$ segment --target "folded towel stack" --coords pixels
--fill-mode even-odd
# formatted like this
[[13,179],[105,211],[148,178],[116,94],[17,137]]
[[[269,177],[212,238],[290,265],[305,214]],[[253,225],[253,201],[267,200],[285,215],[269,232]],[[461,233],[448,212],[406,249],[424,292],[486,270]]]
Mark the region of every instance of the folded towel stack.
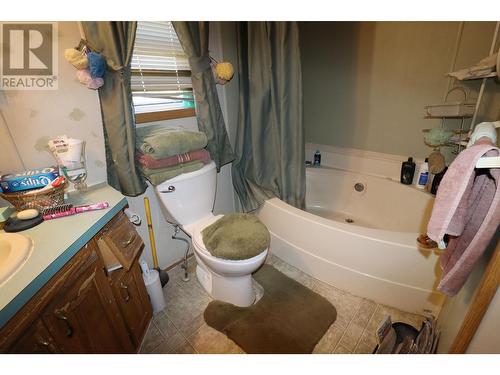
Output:
[[137,132],[136,149],[137,147],[136,159],[140,165],[140,169],[144,176],[155,186],[165,181],[183,173],[187,173],[200,169],[211,161],[209,153],[204,148],[207,144],[207,138],[204,133],[188,131],[180,128],[166,128],[158,126],[151,126],[143,128],[139,128]]

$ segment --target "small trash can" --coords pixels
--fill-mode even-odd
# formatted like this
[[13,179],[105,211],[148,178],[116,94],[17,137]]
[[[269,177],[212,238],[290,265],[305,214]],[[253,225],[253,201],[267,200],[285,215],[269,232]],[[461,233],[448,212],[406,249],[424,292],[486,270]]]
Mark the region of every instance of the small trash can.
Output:
[[141,261],[141,267],[143,271],[143,277],[147,291],[149,295],[153,310],[153,313],[157,313],[165,308],[166,304],[162,289],[159,275],[158,271],[153,269],[149,269],[145,261]]

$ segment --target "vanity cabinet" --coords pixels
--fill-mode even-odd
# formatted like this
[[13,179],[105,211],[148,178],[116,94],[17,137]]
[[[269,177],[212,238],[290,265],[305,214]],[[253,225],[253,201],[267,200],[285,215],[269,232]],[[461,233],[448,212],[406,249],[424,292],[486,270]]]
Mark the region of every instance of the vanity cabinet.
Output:
[[128,332],[117,305],[114,300],[112,292],[93,242],[86,245],[91,249],[85,262],[72,276],[52,300],[42,314],[42,320],[51,333],[63,353],[130,353],[135,350],[128,336]]
[[[133,227],[129,226],[124,213],[120,212],[59,271],[48,282],[0,331],[0,352],[17,353],[132,353],[137,352],[152,317],[152,309],[137,259],[143,246],[142,241]],[[105,236],[119,239],[117,246],[126,248],[128,254],[134,254],[133,258],[129,258],[128,268],[120,268],[110,273],[105,265],[97,240]]]

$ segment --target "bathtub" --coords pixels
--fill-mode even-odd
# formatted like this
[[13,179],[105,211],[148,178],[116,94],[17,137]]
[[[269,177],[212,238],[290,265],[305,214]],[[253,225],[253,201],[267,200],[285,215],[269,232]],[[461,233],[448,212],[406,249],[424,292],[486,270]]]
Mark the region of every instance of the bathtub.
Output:
[[403,185],[391,179],[348,171],[336,168],[306,168],[306,211],[300,210],[276,198],[265,201],[258,215],[271,232],[271,252],[297,268],[322,281],[356,295],[409,312],[424,314],[431,313],[437,316],[445,297],[435,289],[439,281],[440,269],[438,264],[439,250],[420,249],[415,241],[419,233],[424,233],[432,208],[433,196],[414,187]]

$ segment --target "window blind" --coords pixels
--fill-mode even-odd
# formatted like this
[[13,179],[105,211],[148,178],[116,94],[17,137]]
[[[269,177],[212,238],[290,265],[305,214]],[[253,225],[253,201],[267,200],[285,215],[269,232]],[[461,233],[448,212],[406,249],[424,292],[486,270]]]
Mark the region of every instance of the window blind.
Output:
[[138,21],[131,67],[132,71],[131,84],[135,113],[140,113],[162,111],[194,107],[190,68],[188,59],[183,50],[171,22],[167,21],[158,22],[146,21]]

